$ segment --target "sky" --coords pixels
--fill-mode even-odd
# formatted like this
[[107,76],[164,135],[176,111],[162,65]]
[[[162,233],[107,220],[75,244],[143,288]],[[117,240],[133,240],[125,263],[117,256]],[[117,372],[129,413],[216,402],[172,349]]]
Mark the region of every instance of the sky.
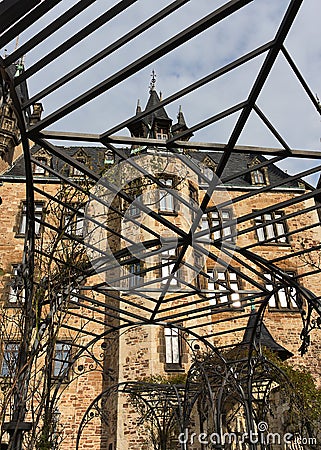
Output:
[[[157,75],[156,90],[161,91],[164,98],[272,39],[289,4],[289,0],[256,0],[221,22],[202,33],[89,103],[80,110],[72,113],[49,128],[55,130],[101,133],[134,114],[138,98],[144,108],[148,99],[151,70],[155,70]],[[190,0],[184,6],[80,76],[42,100],[45,116],[123,68],[138,58],[227,2],[218,0]],[[321,133],[320,117],[302,89],[283,56],[280,55],[258,99],[258,105],[292,148],[319,150]],[[116,40],[170,3],[164,0],[137,0],[131,7],[94,32],[90,37],[80,42],[66,54],[49,64],[29,80],[29,91],[31,96]],[[165,108],[174,120],[181,104],[187,124],[191,126],[246,99],[264,59],[265,54],[186,96]],[[321,97],[321,47],[320,30],[321,0],[304,0],[286,41],[285,45],[312,91]],[[97,0],[94,4],[52,36],[44,41],[25,56],[25,67],[30,67],[34,62],[88,24],[93,19],[118,2],[114,0]],[[262,124],[256,115],[252,114],[237,144],[246,145],[279,147],[279,143]],[[239,114],[235,114],[196,133],[193,140],[226,143]],[[19,37],[18,45],[22,45],[36,32],[44,28],[53,20],[77,2],[73,0],[62,0],[60,4]],[[286,169],[291,173],[297,169],[297,161],[287,161]],[[13,42],[6,47],[9,54],[17,42]],[[310,166],[311,161],[300,162],[301,168]],[[128,135],[127,129],[117,134]]]

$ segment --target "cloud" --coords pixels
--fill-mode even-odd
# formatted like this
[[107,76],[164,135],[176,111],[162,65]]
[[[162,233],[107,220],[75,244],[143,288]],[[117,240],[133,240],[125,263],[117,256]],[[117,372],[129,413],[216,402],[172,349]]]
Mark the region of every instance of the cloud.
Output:
[[[101,133],[134,114],[137,98],[141,99],[142,106],[147,100],[151,69],[155,69],[157,73],[157,89],[162,91],[165,97],[181,89],[268,41],[274,37],[290,0],[256,0],[221,22],[192,39],[73,113],[51,126],[51,129]],[[134,40],[74,80],[44,99],[45,114],[49,114],[126,66],[206,15],[212,12],[214,3],[216,8],[225,5],[225,1],[192,0]],[[281,54],[259,98],[258,104],[291,147],[320,149],[320,118]],[[172,2],[163,0],[139,0],[60,58],[52,62],[29,80],[29,88],[32,95],[107,46]],[[189,127],[247,98],[263,61],[263,55],[167,107],[168,113],[175,119],[179,105],[182,105]],[[321,68],[321,45],[319,21],[321,6],[319,0],[311,0],[303,3],[286,41],[286,46],[312,90],[321,96],[320,78]],[[38,46],[26,56],[26,65],[30,67],[39,58],[84,27],[93,19],[106,11],[106,0],[98,0],[70,23]],[[253,113],[238,142],[244,145],[278,146],[279,144]],[[226,142],[233,128],[237,114],[195,133],[195,139],[216,142]],[[20,37],[20,45],[37,30],[43,28],[76,2],[64,0]],[[108,2],[109,8],[118,2]]]

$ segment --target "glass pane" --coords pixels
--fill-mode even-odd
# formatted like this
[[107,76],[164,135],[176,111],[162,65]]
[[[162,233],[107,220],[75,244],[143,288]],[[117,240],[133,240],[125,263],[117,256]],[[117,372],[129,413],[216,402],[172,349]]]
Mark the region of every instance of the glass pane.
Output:
[[19,234],[25,234],[26,232],[26,226],[27,222],[26,218],[26,214],[27,213],[23,212],[21,219],[19,231]]
[[165,359],[166,363],[171,364],[179,364],[180,362],[180,355],[179,336],[179,332],[177,328],[168,328],[168,327],[164,329],[165,339]]
[[260,242],[264,242],[265,241],[265,237],[263,227],[261,228],[257,228],[256,232],[257,232],[258,241]]
[[298,307],[297,303],[297,299],[298,295],[297,291],[295,287],[289,287],[288,290],[289,299],[291,304],[290,306],[293,308],[297,308]]
[[266,226],[267,239],[274,238],[275,236],[274,229],[272,224]]
[[[57,377],[63,374],[67,369],[69,364],[70,356],[71,345],[67,343],[57,343],[56,346],[55,356],[54,363],[53,374],[56,378]],[[67,372],[66,374],[63,375],[67,375]]]
[[208,218],[206,214],[202,216],[201,223],[201,229],[204,230],[208,230],[209,228]]
[[172,363],[177,364],[181,363],[180,362],[179,343],[179,339],[178,335],[174,336],[176,335],[172,336]]
[[204,169],[204,173],[205,177],[206,177],[210,180],[212,180],[213,176],[213,170],[209,167],[205,167]]
[[[277,236],[279,236],[285,233],[285,228],[283,223],[281,222],[277,223],[276,222]],[[279,243],[280,242],[286,242],[286,237],[284,236],[280,238],[278,238]]]
[[[211,226],[213,227],[220,226],[220,221],[215,218],[214,219],[213,217]],[[214,239],[220,239],[221,237],[221,230],[219,229],[220,230],[215,231],[213,235]]]
[[20,343],[14,342],[7,342],[6,344],[5,342],[4,352],[1,371],[1,375],[4,376],[8,376],[13,374],[17,361],[18,356],[19,344]]
[[286,292],[284,288],[281,288],[278,292],[278,294],[280,305],[283,308],[287,308],[288,306],[286,294]]
[[[37,236],[40,232],[40,228],[41,224],[37,221],[35,221],[35,233]],[[42,220],[42,213],[36,213],[35,216],[36,219],[41,220]]]
[[174,211],[174,199],[172,195],[166,191],[164,190],[160,190],[160,202],[159,207],[161,211],[167,211],[171,212]]
[[274,295],[272,295],[269,300],[269,306],[272,307],[276,307],[276,300]]

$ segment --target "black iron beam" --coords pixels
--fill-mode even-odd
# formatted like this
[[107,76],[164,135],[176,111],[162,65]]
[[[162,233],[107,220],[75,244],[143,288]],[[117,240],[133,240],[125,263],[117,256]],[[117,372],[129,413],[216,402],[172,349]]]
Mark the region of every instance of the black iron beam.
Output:
[[[16,49],[14,52],[7,56],[6,61],[8,65],[9,65],[15,62],[21,57],[41,43],[48,37],[80,13],[89,6],[97,0],[80,0],[79,2],[68,10],[58,18],[49,24],[47,26],[25,43]],[[15,85],[17,84],[15,79]]]
[[63,106],[30,128],[30,136],[48,126],[82,106],[121,82],[127,78],[161,57],[173,50],[177,49],[178,47],[207,29],[253,1],[254,0],[232,0],[205,17],[179,33],[175,36],[135,61],[94,87]]
[[226,65],[206,76],[173,94],[165,99],[161,100],[158,104],[122,122],[100,135],[102,139],[110,136],[127,127],[134,122],[143,118],[150,114],[156,110],[169,104],[192,92],[229,72],[253,59],[270,49],[273,44],[273,40],[261,46]]
[[39,4],[41,0],[2,0],[0,3],[0,15],[1,19],[0,26],[0,33],[2,33],[7,29],[13,25],[16,21],[20,19],[26,14],[33,8]]
[[108,46],[100,52],[77,67],[26,101],[23,106],[26,107],[38,101],[44,97],[50,94],[88,69],[92,67],[100,61],[113,53],[154,25],[186,3],[191,0],[176,0],[168,6],[126,34],[112,44]]
[[27,79],[49,64],[57,58],[77,44],[106,23],[112,19],[138,0],[121,0],[120,2],[111,8],[98,18],[68,39],[63,43],[39,60],[15,79],[16,85]]
[[11,28],[1,35],[0,40],[0,48],[6,45],[30,26],[34,23],[45,14],[55,7],[58,4],[63,0],[52,0],[50,1],[42,1],[31,11]]

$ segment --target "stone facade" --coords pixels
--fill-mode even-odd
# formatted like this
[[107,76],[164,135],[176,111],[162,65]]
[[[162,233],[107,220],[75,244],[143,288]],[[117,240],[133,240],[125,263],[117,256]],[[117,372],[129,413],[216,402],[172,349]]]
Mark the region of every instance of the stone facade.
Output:
[[[219,265],[208,259],[197,262],[195,253],[190,250],[185,259],[193,266],[200,266],[199,273],[195,273],[186,265],[181,268],[180,277],[192,283],[198,283],[203,295],[168,296],[159,313],[158,324],[143,324],[135,318],[142,307],[146,308],[146,319],[153,306],[153,301],[125,289],[113,289],[105,293],[89,289],[104,280],[110,282],[118,271],[109,272],[107,280],[102,274],[92,273],[82,282],[75,299],[71,292],[75,279],[64,274],[69,304],[59,320],[54,338],[57,342],[72,343],[73,363],[64,382],[56,390],[59,413],[58,440],[62,437],[61,449],[75,449],[78,429],[81,425],[79,450],[91,449],[108,450],[136,450],[151,449],[150,432],[145,422],[140,423],[136,405],[126,390],[126,383],[181,376],[187,372],[192,363],[192,352],[206,352],[203,342],[192,335],[180,336],[179,348],[172,350],[173,361],[168,360],[168,341],[174,345],[176,337],[165,333],[168,313],[174,306],[181,314],[176,323],[185,328],[196,329],[200,337],[210,335],[209,342],[218,347],[229,347],[242,342],[251,312],[257,299],[252,304],[246,300],[255,289],[255,283],[259,283],[262,270],[249,261],[244,253],[231,260],[231,265],[242,273],[243,277],[235,281],[237,287],[227,302],[226,293],[219,296],[219,287],[215,287],[217,296],[210,294],[217,279],[202,275],[214,270],[218,277]],[[220,211],[229,214],[229,220],[235,219],[235,223],[228,228],[229,233],[237,230],[235,245],[242,248],[257,243],[253,251],[268,260],[274,260],[280,269],[299,275],[306,272],[306,263],[299,255],[288,261],[281,258],[292,252],[297,252],[304,246],[319,245],[321,234],[320,227],[309,227],[319,221],[312,197],[297,204],[296,197],[309,192],[309,188],[300,182],[293,182],[280,170],[272,166],[265,169],[261,178],[251,172],[249,178],[236,180],[215,192],[209,204],[209,209],[220,203],[227,204]],[[24,245],[24,234],[21,229],[26,199],[21,149],[18,145],[14,151],[13,164],[9,166],[3,157],[0,193],[2,200],[1,244],[0,265],[4,273],[0,280],[0,293],[4,318],[14,317],[19,307],[19,301],[10,301],[15,274],[13,268],[21,263]],[[167,210],[163,216],[184,233],[188,232],[206,191],[193,171],[180,166],[181,160],[166,156],[159,157],[160,149],[141,149],[130,149],[145,158],[159,179],[173,182],[172,186],[186,202],[174,207],[175,199],[164,194]],[[321,357],[320,335],[316,332],[313,336],[312,349],[302,358],[299,354],[302,319],[297,307],[276,307],[270,302],[263,321],[276,342],[294,354],[290,362],[297,367],[305,366],[315,377],[319,384]],[[69,202],[80,210],[86,198],[80,199],[55,176],[34,167],[35,204],[43,205],[40,220],[48,221],[56,230],[39,225],[36,249],[47,248],[60,229],[72,233],[63,221],[67,211],[50,209],[63,190],[68,190]],[[147,214],[138,213],[141,222],[135,227],[130,220],[114,218],[109,210],[104,223],[129,240],[133,235],[140,243],[148,240],[147,227],[165,239],[172,237],[167,227]],[[281,211],[292,216],[284,222],[279,218],[270,237],[275,237],[275,242],[262,242],[252,213],[292,199],[294,203]],[[181,110],[174,126],[164,110],[160,109],[152,119],[151,137],[159,138],[188,130]],[[72,157],[99,173],[106,173],[104,150],[80,147],[63,149]],[[162,289],[165,273],[162,267],[152,270],[147,269],[156,266],[162,254],[158,251],[145,260],[143,283],[155,283],[158,278],[158,289]],[[56,169],[81,185],[82,174],[68,171],[65,164],[53,160],[47,151],[34,146],[31,153],[43,163]],[[162,187],[142,183],[138,196],[157,214],[162,198]],[[125,248],[124,240],[105,228],[98,236],[104,250],[107,241],[112,252],[119,252]],[[200,155],[190,151],[187,158],[195,158],[207,168],[214,168],[220,153],[216,152]],[[300,278],[298,283],[320,296],[319,274]],[[52,363],[42,354],[34,367],[34,383],[41,378],[41,367]],[[144,121],[130,128],[133,136],[141,136],[150,129]],[[6,342],[19,339],[19,329],[12,326],[13,339],[8,335],[2,344],[2,368]],[[282,186],[271,191],[253,194],[255,189],[273,184],[277,179]],[[261,162],[250,155],[237,155],[245,160],[245,167],[252,168]],[[192,302],[208,311],[200,317],[191,308]],[[52,264],[52,273],[45,274],[55,279],[60,262],[55,260]],[[152,89],[148,105],[153,105],[160,99]],[[64,257],[64,240],[59,238],[59,257]],[[116,209],[122,207],[124,200],[115,199],[111,203]],[[35,272],[37,283],[42,283],[41,268],[37,267]],[[278,240],[276,234],[289,231],[289,237]],[[43,309],[49,314],[52,304],[48,292],[48,306]],[[196,233],[206,229],[205,221],[196,228]],[[225,258],[208,242],[209,250]],[[169,269],[175,259],[168,253]],[[56,296],[57,281],[50,287]],[[311,209],[307,214],[297,214],[304,209]],[[36,408],[38,400],[34,399],[30,405]],[[78,260],[73,261],[75,267],[84,255],[80,255]],[[196,213],[191,212],[190,204],[195,205]],[[105,414],[108,427],[100,418]],[[200,446],[196,443],[191,449],[200,450]],[[117,391],[112,387],[118,384],[122,387]],[[40,380],[37,388],[41,393],[42,385]],[[89,405],[96,399],[92,412]],[[105,390],[108,395],[97,398]],[[222,302],[228,303],[222,312]],[[86,413],[87,423],[81,421]],[[73,231],[77,238],[77,224]],[[284,295],[283,301],[292,301]],[[35,261],[42,261],[38,254]],[[129,268],[125,278],[131,273]],[[234,279],[230,278],[231,287]]]

